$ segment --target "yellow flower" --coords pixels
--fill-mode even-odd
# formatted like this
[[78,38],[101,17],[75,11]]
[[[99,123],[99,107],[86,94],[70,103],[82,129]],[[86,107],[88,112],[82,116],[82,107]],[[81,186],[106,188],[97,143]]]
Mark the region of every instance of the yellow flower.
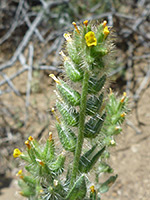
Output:
[[123,103],[126,97],[126,91],[125,93],[124,91],[123,96],[120,101],[122,103]]
[[17,176],[22,175],[23,171],[21,170],[19,170],[17,174]]
[[103,23],[103,27],[105,28],[107,24],[107,23],[106,19]]
[[17,174],[16,175],[16,176],[20,176],[18,177],[22,179],[24,178],[22,170],[19,170]]
[[25,140],[25,144],[29,150],[30,148],[31,150],[31,146],[28,140],[26,142]]
[[96,192],[95,191],[94,185],[93,184],[90,188],[92,193]]
[[97,44],[97,40],[95,36],[95,33],[91,31],[89,31],[85,36],[87,46],[96,46]]
[[124,113],[120,114],[121,117],[124,118],[126,114]]
[[49,132],[49,136],[48,140],[51,141],[52,141],[52,132]]
[[105,26],[104,30],[103,31],[105,39],[106,38],[110,32],[109,33],[108,26]]
[[14,149],[14,153],[13,154],[14,158],[15,158],[19,157],[22,153],[19,149],[15,148],[17,149]]
[[32,136],[29,136],[28,140],[30,141],[34,140]]
[[75,22],[72,22],[73,26],[74,24],[75,29],[79,35],[80,33],[80,32]]
[[86,20],[82,23],[86,26],[88,25],[88,20]]

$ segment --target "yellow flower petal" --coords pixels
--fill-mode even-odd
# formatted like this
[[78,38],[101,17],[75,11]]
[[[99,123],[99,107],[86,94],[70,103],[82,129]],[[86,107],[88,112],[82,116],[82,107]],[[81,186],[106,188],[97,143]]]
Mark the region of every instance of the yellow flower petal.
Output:
[[21,170],[19,170],[17,174],[18,175],[22,175],[23,171]]
[[49,136],[48,140],[51,141],[52,141],[52,132],[49,132]]
[[124,113],[123,113],[120,115],[122,118],[125,117],[126,114]]
[[106,26],[103,31],[105,38],[107,37],[110,32],[109,31],[107,26]]
[[93,184],[90,188],[92,193],[96,192],[95,191],[95,188]]
[[80,33],[80,32],[75,22],[72,22],[73,26],[74,24],[75,29],[79,35]]
[[31,141],[35,139],[31,136],[29,136],[28,140]]
[[88,25],[88,20],[86,20],[82,23],[86,26]]
[[107,23],[106,19],[103,23],[103,27],[106,27]]
[[57,83],[60,85],[61,85],[60,81],[56,78],[54,74],[50,74],[49,76]]
[[87,46],[96,46],[97,44],[97,40],[95,36],[95,33],[93,31],[89,31],[85,36],[85,38]]
[[17,149],[14,149],[14,153],[13,154],[14,158],[15,158],[19,157],[22,153],[19,149],[15,148]]
[[23,173],[22,169],[21,171],[20,169],[16,175],[16,176],[20,176],[18,177],[22,179],[24,178]]
[[25,140],[25,144],[29,150],[30,148],[31,150],[31,146],[28,140],[26,142]]

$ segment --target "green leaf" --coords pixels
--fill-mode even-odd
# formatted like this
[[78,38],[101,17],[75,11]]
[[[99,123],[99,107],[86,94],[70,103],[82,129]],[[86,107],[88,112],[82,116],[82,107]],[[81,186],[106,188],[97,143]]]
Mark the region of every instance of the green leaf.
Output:
[[116,176],[112,176],[106,181],[102,184],[100,186],[99,191],[100,193],[104,193],[108,191],[109,189],[113,184],[116,180],[118,176],[117,174]]
[[79,165],[79,170],[83,173],[87,173],[91,170],[94,165],[98,160],[104,151],[105,149],[105,147],[104,147],[96,153],[92,158],[90,158],[83,156],[81,157]]
[[86,185],[85,178],[83,174],[75,183],[68,194],[66,198],[66,200],[82,200],[86,195],[87,190]]

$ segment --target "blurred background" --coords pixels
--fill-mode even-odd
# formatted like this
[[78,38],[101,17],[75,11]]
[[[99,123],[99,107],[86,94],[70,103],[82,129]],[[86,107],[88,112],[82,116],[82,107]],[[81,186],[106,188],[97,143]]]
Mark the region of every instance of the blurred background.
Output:
[[110,160],[112,166],[119,177],[114,185],[107,194],[103,194],[103,200],[109,199],[110,200],[150,200],[150,96],[150,0],[46,0],[1,0],[0,3],[0,200],[11,199],[24,199],[16,193],[18,189],[17,186],[16,173],[20,166],[19,161],[14,159],[12,155],[14,148],[18,147],[23,150],[25,148],[24,141],[31,135],[36,138],[44,141],[47,136],[49,131],[55,131],[54,120],[50,112],[50,108],[55,105],[56,98],[54,93],[55,85],[48,75],[52,73],[63,76],[62,64],[59,54],[64,42],[63,33],[73,29],[72,22],[75,21],[78,25],[85,20],[93,20],[97,23],[107,20],[109,26],[113,27],[112,31],[115,37],[115,49],[112,66],[109,74],[110,78],[110,87],[120,96],[125,90],[129,96],[129,106],[131,111],[124,125],[124,130],[122,135],[118,137],[118,141],[117,145],[113,150]]

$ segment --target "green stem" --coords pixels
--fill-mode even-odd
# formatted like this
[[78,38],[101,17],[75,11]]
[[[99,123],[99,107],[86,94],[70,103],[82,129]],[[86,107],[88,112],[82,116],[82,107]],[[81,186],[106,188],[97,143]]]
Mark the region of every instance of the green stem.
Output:
[[83,143],[84,139],[84,131],[85,117],[86,107],[86,103],[88,91],[88,85],[89,77],[89,73],[86,71],[84,74],[84,76],[82,86],[82,90],[80,106],[79,124],[78,129],[78,136],[76,149],[75,154],[73,166],[72,174],[71,178],[70,187],[72,187],[74,182],[76,179],[76,178],[78,171],[80,157],[82,150]]

